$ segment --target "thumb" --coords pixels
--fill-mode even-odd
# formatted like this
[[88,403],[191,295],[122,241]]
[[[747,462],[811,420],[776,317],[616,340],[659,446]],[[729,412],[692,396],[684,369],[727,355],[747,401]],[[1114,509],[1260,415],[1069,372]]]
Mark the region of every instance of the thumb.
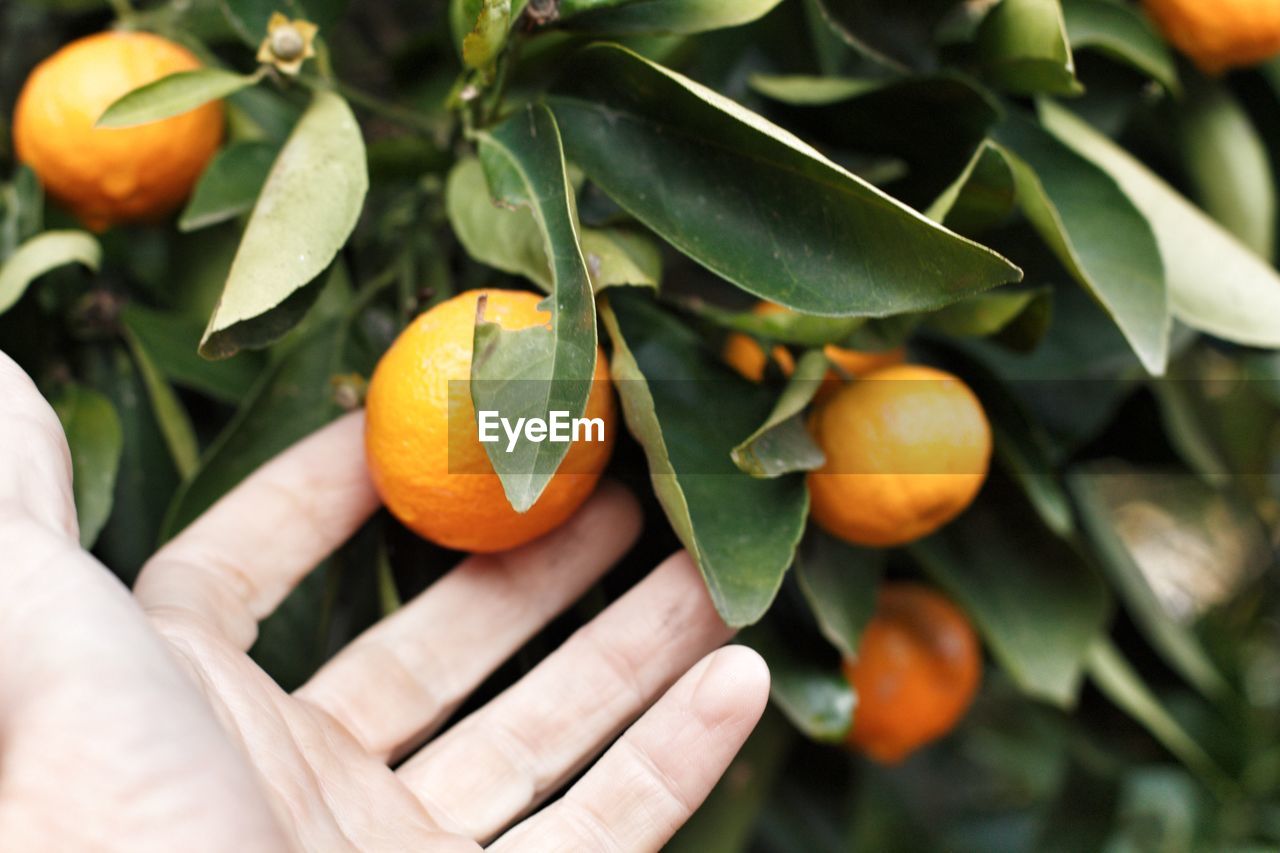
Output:
[[0,522],[15,513],[27,517],[78,541],[78,528],[72,488],[72,470],[69,449],[59,420],[28,375],[6,354],[0,350]]

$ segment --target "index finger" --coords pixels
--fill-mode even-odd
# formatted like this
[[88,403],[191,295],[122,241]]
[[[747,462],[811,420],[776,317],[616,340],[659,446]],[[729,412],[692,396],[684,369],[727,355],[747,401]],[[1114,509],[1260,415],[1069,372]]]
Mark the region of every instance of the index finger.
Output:
[[247,650],[257,636],[257,623],[271,613],[307,573],[352,535],[377,507],[378,501],[364,462],[362,413],[352,413],[319,430],[265,464],[168,543],[143,568],[134,591],[147,611],[163,621],[196,622],[212,628],[233,645]]
[[0,515],[20,513],[73,539],[78,539],[78,527],[72,489],[71,458],[59,419],[26,373],[6,353],[0,352]]

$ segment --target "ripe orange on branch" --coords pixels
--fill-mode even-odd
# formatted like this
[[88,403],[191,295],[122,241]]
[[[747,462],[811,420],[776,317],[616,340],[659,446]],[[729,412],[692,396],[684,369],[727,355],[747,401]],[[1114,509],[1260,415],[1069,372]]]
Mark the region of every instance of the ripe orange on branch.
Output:
[[33,169],[47,191],[96,231],[119,222],[156,219],[181,205],[222,141],[223,113],[220,103],[210,103],[189,112],[152,123],[121,129],[95,128],[95,123],[110,105],[128,92],[173,73],[198,69],[201,64],[189,50],[166,39],[146,33],[113,31],[86,37],[70,43],[38,65],[25,82],[16,107],[13,133],[17,157]]
[[856,657],[845,661],[844,671],[858,698],[848,743],[881,763],[898,763],[918,748],[952,731],[972,703],[981,679],[982,661],[980,644],[967,617],[947,599],[927,587],[909,583],[886,583],[879,592],[876,611],[861,636]]
[[826,464],[808,475],[814,520],[832,535],[855,544],[874,547],[901,545],[932,533],[968,507],[986,479],[992,447],[991,429],[980,402],[963,382],[946,372],[918,365],[896,365],[877,371],[843,387],[816,408],[809,422],[810,432],[825,454]]
[[575,441],[537,502],[523,515],[512,509],[478,434],[478,426],[469,388],[477,304],[481,295],[487,296],[485,319],[511,331],[549,323],[552,314],[539,308],[540,297],[534,293],[503,290],[478,290],[461,293],[424,313],[399,335],[377,366],[368,389],[366,412],[366,455],[372,479],[386,506],[401,522],[425,538],[450,548],[481,552],[501,551],[529,542],[562,524],[590,496],[609,460],[615,436],[615,410],[606,357],[598,350],[593,384],[583,416],[604,420],[604,441]]
[[1144,0],[1145,9],[1171,43],[1194,61],[1205,73],[1216,74],[1233,68],[1256,64],[1280,53],[1280,3],[1275,0]]

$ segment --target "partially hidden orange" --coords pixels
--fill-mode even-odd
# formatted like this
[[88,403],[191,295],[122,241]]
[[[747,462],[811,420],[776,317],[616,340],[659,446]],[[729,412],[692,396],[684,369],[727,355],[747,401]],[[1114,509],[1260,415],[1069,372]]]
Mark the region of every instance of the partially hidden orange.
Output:
[[851,543],[875,548],[904,544],[934,532],[969,506],[986,479],[992,447],[991,429],[980,401],[961,380],[943,371],[919,365],[897,365],[878,370],[844,386],[816,407],[809,420],[810,432],[826,456],[825,466],[808,474],[813,519],[827,532]]
[[404,524],[428,540],[450,548],[476,552],[499,552],[529,542],[562,524],[592,493],[609,459],[615,436],[615,408],[605,354],[598,350],[594,379],[584,416],[604,420],[604,441],[576,440],[536,503],[524,514],[511,508],[478,434],[478,426],[469,388],[477,304],[482,294],[486,300],[484,318],[511,331],[549,323],[552,315],[539,307],[540,296],[529,292],[502,290],[466,291],[428,310],[403,331],[380,360],[368,387],[365,435],[367,462],[376,488],[388,509]]
[[1210,74],[1218,74],[1233,68],[1253,65],[1280,54],[1280,3],[1275,0],[1144,0],[1143,4],[1147,12],[1170,42],[1195,62],[1200,69]]
[[[906,355],[902,347],[875,352],[858,351],[830,344],[823,348],[824,354],[840,372],[851,377],[860,376],[880,368],[902,362]],[[726,338],[723,353],[724,361],[742,376],[755,382],[763,381],[768,358],[759,343],[749,335],[735,332]],[[790,376],[795,368],[794,357],[786,347],[779,345],[772,349],[771,356],[784,376]],[[762,300],[752,308],[751,313],[760,316],[790,313],[790,308]],[[837,371],[831,370],[818,393],[824,396],[834,391],[842,381]]]
[[981,646],[967,616],[952,603],[930,588],[915,583],[887,583],[879,591],[875,613],[861,636],[856,657],[845,661],[843,670],[858,698],[847,743],[877,761],[888,764],[900,762],[922,746],[952,731],[971,705],[982,678]]
[[26,80],[15,109],[13,133],[17,158],[32,168],[51,197],[66,206],[93,231],[121,222],[156,219],[175,210],[188,195],[222,141],[224,120],[222,105],[215,102],[164,120],[122,129],[96,128],[95,124],[109,105],[134,89],[168,75],[201,67],[196,57],[183,46],[149,33],[110,31],[72,41],[37,66]]

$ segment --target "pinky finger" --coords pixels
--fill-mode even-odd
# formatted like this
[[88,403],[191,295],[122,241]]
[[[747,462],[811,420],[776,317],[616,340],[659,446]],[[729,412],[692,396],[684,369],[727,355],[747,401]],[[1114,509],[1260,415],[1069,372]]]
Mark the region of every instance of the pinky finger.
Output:
[[759,720],[768,698],[769,672],[758,654],[742,646],[730,646],[708,655],[680,679],[650,711],[634,724],[563,798],[513,828],[488,848],[499,853],[575,850],[658,851],[701,804]]

